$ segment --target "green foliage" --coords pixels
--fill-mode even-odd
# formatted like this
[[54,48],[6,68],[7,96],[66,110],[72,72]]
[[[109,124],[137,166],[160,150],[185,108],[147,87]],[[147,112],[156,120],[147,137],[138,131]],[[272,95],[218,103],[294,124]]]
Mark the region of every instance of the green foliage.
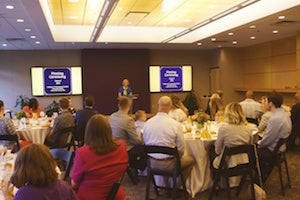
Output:
[[24,95],[18,95],[16,100],[15,107],[15,108],[19,107],[20,109],[21,110],[22,110],[24,106],[28,106],[29,102],[30,99],[26,96]]
[[16,113],[16,115],[15,115],[18,120],[19,120],[24,117],[26,118],[26,113],[23,111],[19,111],[21,112]]
[[55,101],[54,101],[45,108],[45,112],[48,117],[51,117],[55,111],[56,112],[58,113],[59,111],[59,104]]

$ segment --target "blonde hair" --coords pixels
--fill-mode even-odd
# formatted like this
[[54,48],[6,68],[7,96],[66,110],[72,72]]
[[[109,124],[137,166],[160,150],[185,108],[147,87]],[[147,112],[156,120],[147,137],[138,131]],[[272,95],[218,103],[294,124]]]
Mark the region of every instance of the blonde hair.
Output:
[[184,111],[185,114],[188,115],[188,110],[184,105],[178,96],[174,95],[171,96],[172,104],[175,108],[178,108]]
[[235,102],[231,102],[233,103],[229,103],[225,108],[225,112],[224,121],[230,124],[238,125],[245,124],[247,123],[246,119],[242,110],[242,108],[240,104]]
[[135,120],[140,120],[145,114],[146,116],[146,112],[143,110],[138,110],[135,114]]

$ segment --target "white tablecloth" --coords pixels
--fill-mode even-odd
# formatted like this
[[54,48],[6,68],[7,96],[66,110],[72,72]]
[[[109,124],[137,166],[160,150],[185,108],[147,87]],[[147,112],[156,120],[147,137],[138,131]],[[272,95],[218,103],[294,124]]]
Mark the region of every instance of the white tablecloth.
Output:
[[20,137],[20,138],[24,138],[25,140],[30,141],[35,144],[44,144],[44,142],[48,133],[50,132],[50,128],[48,127],[44,127],[37,126],[33,127],[29,127],[21,129],[20,128],[17,132]]

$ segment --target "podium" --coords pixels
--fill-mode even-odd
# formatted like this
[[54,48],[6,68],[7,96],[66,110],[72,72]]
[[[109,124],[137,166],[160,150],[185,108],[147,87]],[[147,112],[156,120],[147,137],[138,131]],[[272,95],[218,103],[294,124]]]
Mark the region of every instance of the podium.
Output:
[[140,94],[134,94],[132,95],[131,95],[126,96],[130,99],[131,103],[130,112],[129,110],[130,114],[133,114],[132,111],[133,113],[133,109],[134,101],[138,99],[139,95]]

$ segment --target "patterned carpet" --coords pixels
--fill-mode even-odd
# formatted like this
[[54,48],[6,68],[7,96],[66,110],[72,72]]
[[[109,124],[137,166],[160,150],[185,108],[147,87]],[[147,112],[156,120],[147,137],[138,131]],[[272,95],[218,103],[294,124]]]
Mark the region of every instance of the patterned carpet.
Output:
[[[291,151],[287,152],[287,159],[291,180],[292,188],[286,188],[286,192],[285,196],[281,196],[281,189],[280,185],[278,172],[276,168],[274,168],[270,176],[265,185],[265,190],[267,194],[267,199],[274,200],[300,200],[300,147],[298,147]],[[140,182],[137,186],[132,184],[127,176],[125,176],[122,185],[127,195],[127,200],[140,200],[145,199],[146,183],[146,177],[140,177]],[[236,197],[234,191],[231,192],[232,199],[236,199],[240,200],[249,199],[246,183],[239,197]],[[157,197],[153,189],[151,188],[150,198],[159,200],[172,199],[166,194],[162,194]],[[204,199],[208,199],[209,190],[204,192],[197,194],[195,198],[189,198],[192,200]],[[219,192],[218,196],[214,196],[214,199],[222,200],[227,199],[224,192]],[[283,170],[283,177],[284,183],[287,183],[285,174],[285,170]],[[179,194],[177,199],[184,199],[182,195]]]

